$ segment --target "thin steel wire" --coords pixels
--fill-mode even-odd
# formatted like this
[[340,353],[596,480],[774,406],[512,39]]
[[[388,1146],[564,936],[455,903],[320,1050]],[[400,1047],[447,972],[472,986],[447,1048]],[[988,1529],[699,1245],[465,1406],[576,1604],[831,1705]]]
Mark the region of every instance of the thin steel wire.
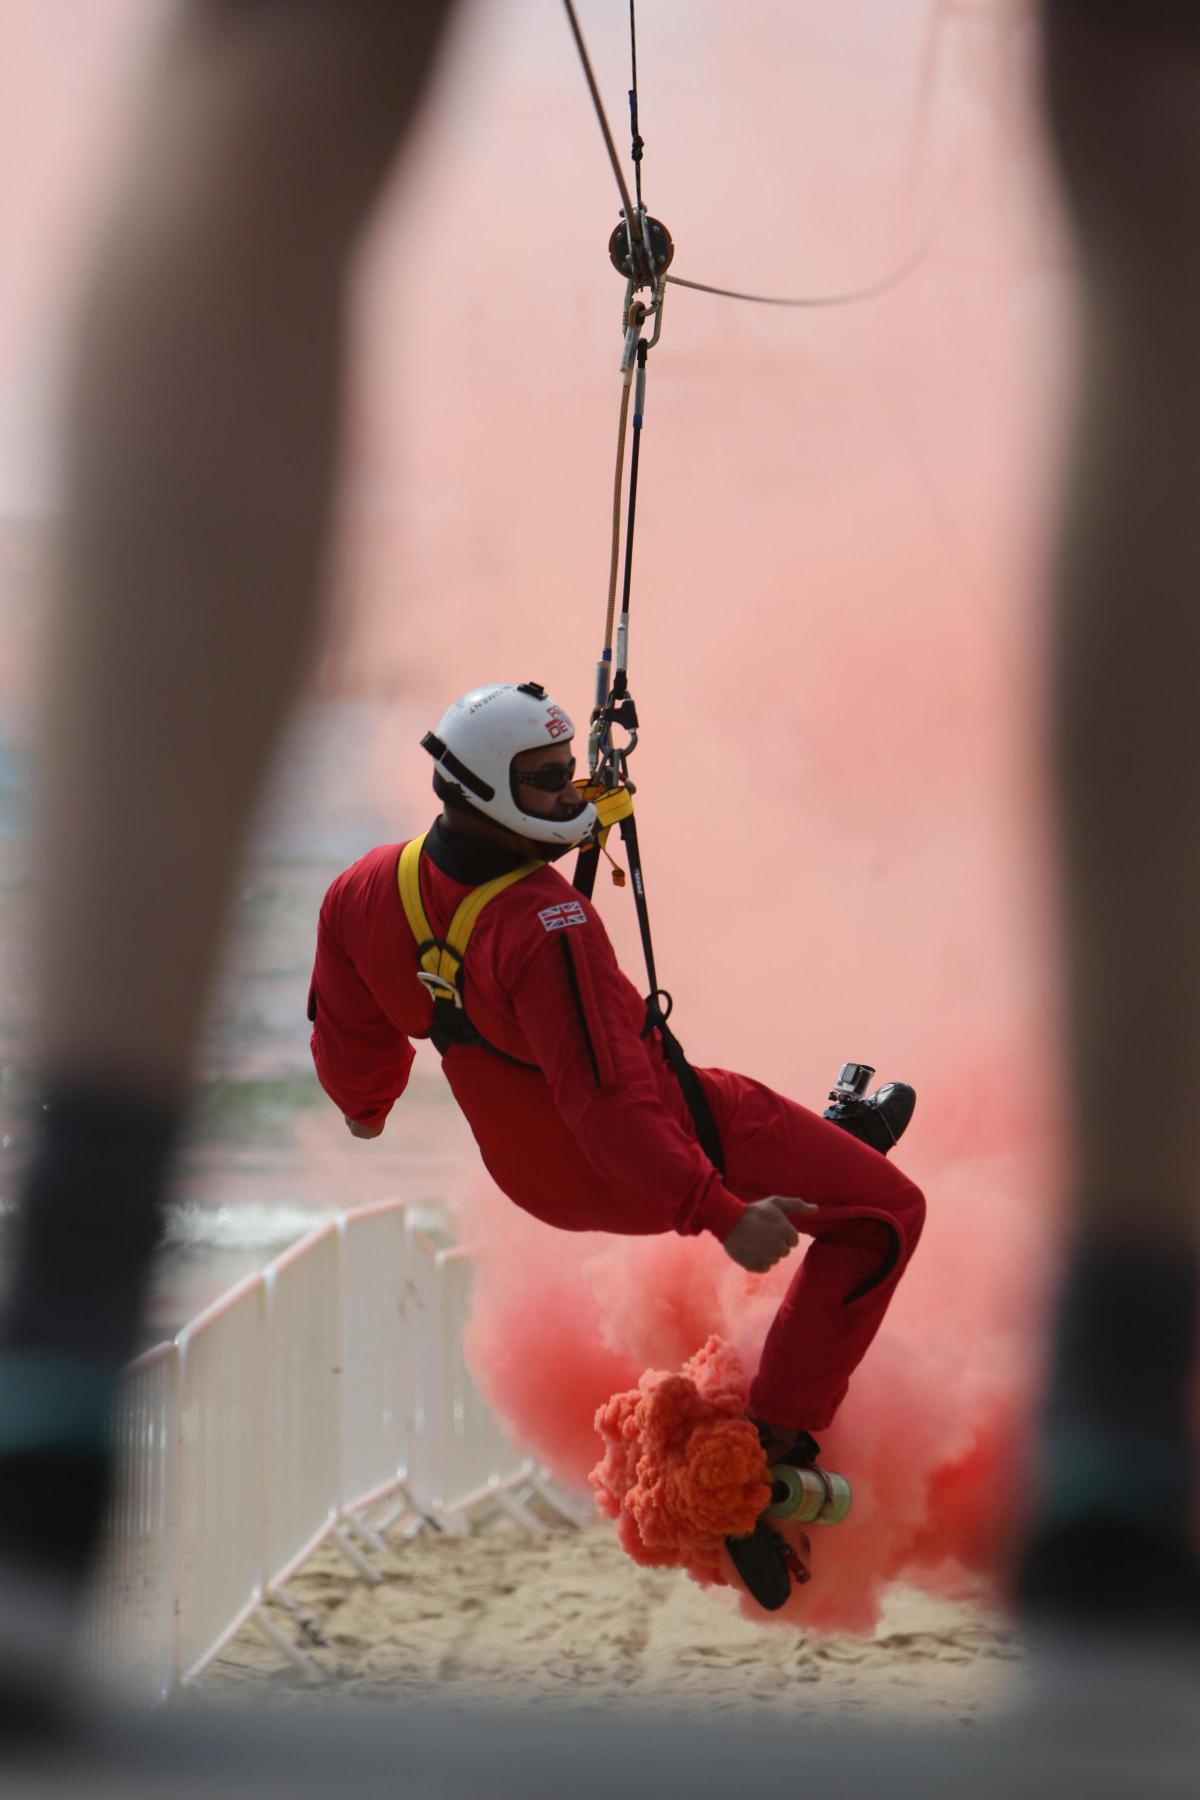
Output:
[[641,161],[639,147],[641,143],[638,98],[635,0],[630,0],[631,87],[630,95],[631,107],[631,120],[634,138],[634,168],[636,197],[639,214],[642,208]]
[[931,231],[896,269],[878,281],[859,288],[828,295],[793,297],[776,297],[738,291],[692,281],[670,274],[665,275],[666,282],[686,289],[745,302],[777,307],[802,309],[829,308],[858,303],[877,297],[902,284],[924,260],[932,246],[933,236]]
[[[892,290],[909,277],[925,258],[932,244],[932,231],[899,266],[877,282],[835,294],[811,296],[767,296],[693,281],[667,274],[665,280],[683,288],[741,302],[790,309],[826,309],[865,302]],[[624,177],[572,0],[564,0],[564,5],[619,191],[632,239],[642,240],[640,162],[634,162],[638,203],[634,204]],[[636,106],[637,81],[635,4],[630,0],[631,61],[633,84],[631,98]]]

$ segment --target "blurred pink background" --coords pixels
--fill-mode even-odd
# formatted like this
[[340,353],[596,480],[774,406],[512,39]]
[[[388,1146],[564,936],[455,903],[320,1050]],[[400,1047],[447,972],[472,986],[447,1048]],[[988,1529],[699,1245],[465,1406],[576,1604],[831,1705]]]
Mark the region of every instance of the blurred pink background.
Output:
[[[921,1096],[903,1161],[929,1193],[929,1234],[856,1391],[861,1440],[895,1434],[886,1399],[903,1362],[906,1417],[938,1415],[904,1506],[914,1532],[927,1486],[1019,1400],[1030,1369],[1061,1155],[1042,705],[1045,565],[1070,334],[1065,258],[1032,119],[1032,51],[1026,8],[980,2],[972,14],[927,0],[641,0],[639,53],[645,201],[676,239],[676,275],[768,293],[822,294],[874,281],[927,241],[922,263],[895,293],[844,310],[774,311],[672,289],[650,370],[635,569],[631,671],[645,731],[633,765],[660,968],[691,1058],[743,1069],[818,1107],[843,1058],[868,1060]],[[603,620],[623,286],[606,259],[617,195],[563,16],[554,0],[479,0],[464,7],[425,114],[365,247],[353,298],[353,357],[333,613],[313,695],[369,707],[370,731],[311,779],[364,793],[397,838],[426,822],[428,769],[415,743],[455,693],[484,680],[537,678],[585,719]],[[141,0],[9,0],[0,65],[0,514],[53,511],[52,406],[74,271],[119,153],[124,105],[160,7]],[[475,1176],[466,1145],[461,1166],[473,1233],[491,1243],[474,1354],[498,1402],[571,1479],[584,1472],[594,1385],[689,1351],[706,1320],[754,1341],[772,1287],[731,1293],[717,1246],[538,1237]],[[627,8],[615,0],[581,0],[579,10],[621,153],[628,145]],[[566,1411],[527,1373],[583,1329],[596,1353]],[[28,699],[27,622],[6,612],[0,698],[19,711]],[[525,1343],[531,1294],[557,1286],[574,1297],[551,1340]],[[632,905],[601,881],[600,901],[627,968],[639,979]],[[710,1298],[682,1332],[668,1302],[696,1279]],[[324,1114],[309,1136],[331,1141],[341,1122]]]

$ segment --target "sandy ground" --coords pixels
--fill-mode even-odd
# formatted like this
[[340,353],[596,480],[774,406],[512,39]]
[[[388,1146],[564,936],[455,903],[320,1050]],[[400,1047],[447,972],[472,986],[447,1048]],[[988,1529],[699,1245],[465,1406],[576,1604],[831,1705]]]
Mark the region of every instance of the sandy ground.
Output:
[[[380,1566],[385,1580],[372,1588],[333,1547],[322,1549],[288,1585],[308,1624],[299,1641],[319,1666],[328,1697],[474,1699],[555,1701],[614,1708],[636,1703],[683,1705],[712,1710],[785,1709],[841,1719],[891,1717],[911,1722],[971,1725],[1000,1709],[1013,1691],[1024,1657],[1013,1627],[996,1615],[908,1590],[894,1590],[873,1638],[806,1638],[789,1628],[759,1626],[742,1619],[730,1594],[698,1588],[679,1572],[640,1570],[629,1561],[606,1528],[557,1532],[535,1541],[502,1523],[470,1539],[427,1535],[399,1544]],[[244,1699],[313,1693],[251,1624],[229,1644],[201,1681],[201,1691]]]

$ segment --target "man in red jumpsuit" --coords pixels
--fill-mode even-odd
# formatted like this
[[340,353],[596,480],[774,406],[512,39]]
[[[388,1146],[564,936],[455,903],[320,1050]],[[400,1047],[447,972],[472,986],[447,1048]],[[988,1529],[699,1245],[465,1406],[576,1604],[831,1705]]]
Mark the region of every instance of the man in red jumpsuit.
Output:
[[[767,1336],[749,1402],[770,1460],[816,1461],[814,1433],[829,1425],[880,1323],[921,1231],[924,1196],[877,1148],[747,1077],[716,1069],[697,1070],[724,1152],[724,1178],[702,1150],[689,1109],[656,1035],[643,1036],[646,1003],[620,970],[598,912],[548,863],[591,832],[596,816],[572,785],[571,722],[535,683],[475,689],[456,703],[424,744],[436,760],[434,788],[444,807],[420,850],[419,889],[426,918],[439,939],[469,891],[535,857],[536,868],[491,898],[478,915],[461,975],[467,1034],[444,1048],[443,1070],[495,1183],[522,1208],[560,1229],[634,1234],[711,1232],[742,1268],[765,1271],[794,1249],[801,1231],[812,1240]],[[333,882],[322,904],[309,1012],[317,1076],[357,1137],[377,1137],[409,1078],[416,1039],[430,1036],[434,1013],[397,883],[402,844],[391,843],[368,852]],[[791,1588],[782,1541],[761,1519],[753,1537],[728,1541],[738,1571],[763,1605],[781,1606]],[[890,1147],[912,1113],[912,1090],[896,1084],[879,1092],[861,1119],[880,1147]]]

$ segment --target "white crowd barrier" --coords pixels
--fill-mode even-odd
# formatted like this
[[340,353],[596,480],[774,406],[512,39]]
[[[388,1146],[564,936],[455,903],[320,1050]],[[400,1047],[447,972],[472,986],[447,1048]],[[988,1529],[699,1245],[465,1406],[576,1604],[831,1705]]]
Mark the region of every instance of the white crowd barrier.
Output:
[[412,1366],[408,1348],[405,1220],[401,1207],[387,1202],[363,1207],[341,1219],[343,1316],[342,1483],[344,1493],[357,1497],[360,1508],[385,1497],[396,1486],[396,1471],[405,1468],[412,1435]]
[[114,1426],[118,1471],[107,1554],[99,1574],[89,1624],[88,1651],[95,1667],[117,1674],[124,1684],[154,1700],[167,1696],[174,1682],[175,1591],[181,1358],[177,1344],[163,1344],[141,1356],[126,1370],[121,1406]]
[[549,1502],[554,1512],[573,1523],[582,1523],[578,1507],[512,1444],[482,1396],[468,1368],[464,1352],[465,1327],[469,1317],[473,1267],[470,1255],[428,1228],[409,1228],[406,1290],[412,1322],[413,1424],[406,1491],[419,1516],[443,1530],[466,1533],[479,1515],[503,1509],[534,1535],[547,1529],[539,1513],[530,1510],[528,1502],[536,1496]]
[[338,1264],[340,1235],[331,1223],[311,1234],[272,1264],[265,1277],[268,1300],[268,1410],[265,1433],[266,1475],[266,1563],[269,1584],[280,1585],[328,1533],[339,1514],[339,1430],[341,1297]]
[[444,1434],[436,1429],[437,1420],[450,1427],[450,1382],[442,1347],[443,1310],[439,1261],[446,1241],[428,1228],[410,1226],[407,1233],[408,1263],[406,1275],[406,1298],[411,1327],[409,1339],[412,1386],[411,1442],[407,1468],[407,1486],[414,1505],[424,1517],[436,1517],[444,1506],[443,1478]]
[[[447,1373],[447,1427],[438,1435],[443,1447],[442,1491],[444,1516],[464,1530],[477,1509],[495,1501],[532,1533],[539,1536],[546,1528],[538,1514],[529,1511],[526,1503],[535,1491],[546,1497],[546,1487],[531,1462],[517,1451],[481,1394],[466,1363],[463,1325],[469,1317],[474,1270],[472,1260],[462,1248],[453,1247],[438,1252],[441,1311],[441,1351]],[[561,1496],[556,1496],[557,1511],[565,1512]]]
[[185,1680],[204,1665],[260,1601],[264,1585],[262,1478],[265,1384],[265,1289],[261,1276],[246,1278],[183,1331],[177,1340],[181,1361],[178,1475],[177,1609],[175,1659],[176,1678]]
[[267,1603],[298,1613],[284,1584],[308,1556],[331,1536],[365,1579],[381,1579],[370,1555],[388,1548],[388,1535],[430,1528],[464,1533],[485,1513],[503,1508],[531,1532],[547,1528],[536,1495],[574,1523],[575,1509],[508,1440],[470,1376],[461,1348],[470,1300],[471,1259],[438,1235],[406,1221],[402,1203],[385,1201],[337,1216],[225,1295],[169,1343],[147,1353],[125,1372],[116,1424],[122,1466],[89,1626],[87,1650],[94,1665],[150,1699],[162,1698],[199,1674],[250,1617],[299,1667],[315,1668]]

